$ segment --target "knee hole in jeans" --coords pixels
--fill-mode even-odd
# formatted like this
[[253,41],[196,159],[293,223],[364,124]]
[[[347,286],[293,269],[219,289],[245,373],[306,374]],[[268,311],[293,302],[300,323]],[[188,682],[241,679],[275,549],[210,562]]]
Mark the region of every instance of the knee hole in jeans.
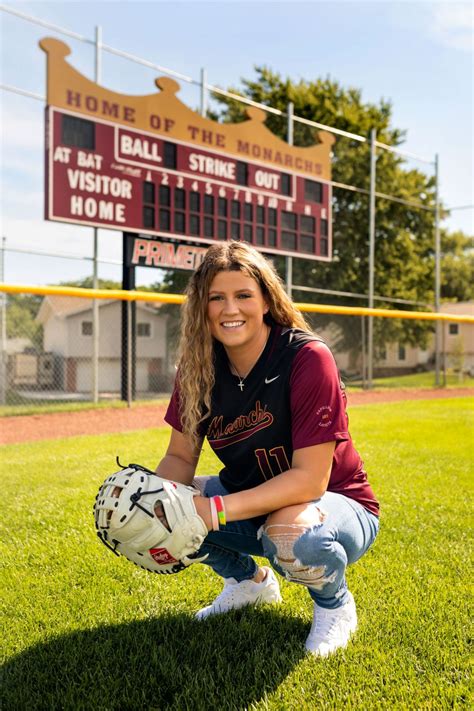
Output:
[[[326,565],[316,566],[304,565],[295,555],[294,548],[296,543],[311,527],[295,524],[271,524],[263,527],[260,532],[264,547],[270,553],[269,557],[277,567],[281,569],[288,581],[298,583],[315,590],[322,590],[326,584],[334,582],[337,572],[326,575]],[[319,527],[324,519],[321,515],[321,521],[314,525]]]

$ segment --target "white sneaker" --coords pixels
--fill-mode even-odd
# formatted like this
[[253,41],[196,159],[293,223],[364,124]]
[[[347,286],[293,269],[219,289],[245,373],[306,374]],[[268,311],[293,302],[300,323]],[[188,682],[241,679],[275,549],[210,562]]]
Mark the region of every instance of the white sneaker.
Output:
[[305,645],[306,649],[313,654],[325,657],[337,650],[337,649],[346,647],[349,641],[351,634],[357,629],[357,618],[355,602],[351,593],[349,591],[349,599],[343,606],[333,609],[328,609],[322,608],[315,604],[314,609],[313,623]]
[[266,571],[266,576],[262,582],[258,583],[251,580],[244,580],[239,583],[233,578],[229,578],[225,579],[224,589],[211,605],[203,608],[196,613],[195,618],[201,620],[216,614],[221,614],[233,609],[238,609],[248,605],[257,605],[263,603],[280,603],[282,599],[279,588],[278,582],[272,570],[265,566],[262,570]]

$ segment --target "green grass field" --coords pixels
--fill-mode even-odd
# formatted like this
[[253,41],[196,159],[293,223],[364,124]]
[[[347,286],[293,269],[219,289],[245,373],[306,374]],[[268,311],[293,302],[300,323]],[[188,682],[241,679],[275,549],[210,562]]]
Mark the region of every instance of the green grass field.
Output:
[[[210,601],[222,586],[206,565],[197,565],[177,576],[154,576],[109,553],[95,537],[91,507],[100,482],[115,469],[114,457],[154,466],[166,443],[166,430],[151,430],[117,435],[91,436],[3,447],[0,451],[2,472],[3,648],[3,709],[197,710],[258,709],[471,709],[473,700],[469,695],[469,521],[472,484],[473,399],[463,398],[353,407],[350,412],[352,432],[382,505],[382,527],[373,549],[347,573],[358,606],[359,630],[350,647],[323,661],[305,655],[303,646],[313,612],[306,590],[282,581],[283,606],[243,610],[200,623],[193,619],[193,612]],[[200,473],[217,472],[217,460],[206,450],[200,465]]]
[[[382,378],[375,378],[373,383],[374,389],[420,388],[435,388],[435,376],[433,372],[422,372],[403,376],[397,375],[397,376]],[[474,379],[466,374],[462,374],[451,372],[446,373],[446,387],[462,388],[474,388]],[[443,378],[443,374],[441,374],[441,379]]]
[[[113,408],[118,409],[128,407],[125,401],[105,399],[95,404],[90,401],[77,402],[73,401],[29,401],[25,398],[23,402],[18,402],[20,394],[16,393],[14,402],[0,406],[0,417],[43,414],[57,412],[72,412],[84,410]],[[435,388],[435,376],[433,372],[424,372],[408,375],[374,379],[373,386],[375,390],[422,388]],[[453,388],[474,388],[474,378],[464,374],[461,379],[457,373],[447,372],[446,383],[443,387],[448,389]],[[131,407],[153,405],[167,403],[169,398],[152,400],[146,399],[134,401]],[[360,391],[362,387],[362,381],[349,381],[345,384],[348,390]]]

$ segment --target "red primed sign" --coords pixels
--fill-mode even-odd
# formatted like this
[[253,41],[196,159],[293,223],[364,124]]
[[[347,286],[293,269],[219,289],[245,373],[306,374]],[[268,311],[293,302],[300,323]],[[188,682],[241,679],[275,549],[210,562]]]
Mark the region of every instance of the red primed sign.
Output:
[[160,268],[171,268],[195,271],[203,261],[206,251],[206,247],[192,246],[184,244],[176,244],[169,242],[163,242],[157,239],[146,238],[143,236],[133,236],[127,242],[127,249],[126,262],[127,266],[138,266]]
[[280,171],[268,165],[209,150],[177,140],[167,140],[156,135],[67,111],[49,107],[47,115],[47,172],[46,219],[120,230],[182,240],[204,246],[219,240],[237,239],[249,242],[262,251],[329,261],[331,257],[331,187],[328,182],[289,170]]

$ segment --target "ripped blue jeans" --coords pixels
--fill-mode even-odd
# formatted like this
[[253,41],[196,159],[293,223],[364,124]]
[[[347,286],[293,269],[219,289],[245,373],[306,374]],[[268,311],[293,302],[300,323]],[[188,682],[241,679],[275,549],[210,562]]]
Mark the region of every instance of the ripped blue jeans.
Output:
[[[288,580],[306,586],[311,597],[320,607],[332,609],[343,605],[348,599],[345,573],[347,565],[356,562],[368,549],[375,539],[379,526],[379,519],[357,502],[340,494],[327,492],[315,503],[315,525],[311,527],[295,526],[265,526],[266,516],[240,521],[229,522],[222,530],[209,532],[198,555],[209,554],[204,564],[209,565],[222,578],[233,578],[240,582],[254,577],[259,567],[251,556],[266,557],[274,569]],[[194,482],[206,497],[228,494],[218,477],[195,477]],[[279,534],[278,528],[285,532]]]

